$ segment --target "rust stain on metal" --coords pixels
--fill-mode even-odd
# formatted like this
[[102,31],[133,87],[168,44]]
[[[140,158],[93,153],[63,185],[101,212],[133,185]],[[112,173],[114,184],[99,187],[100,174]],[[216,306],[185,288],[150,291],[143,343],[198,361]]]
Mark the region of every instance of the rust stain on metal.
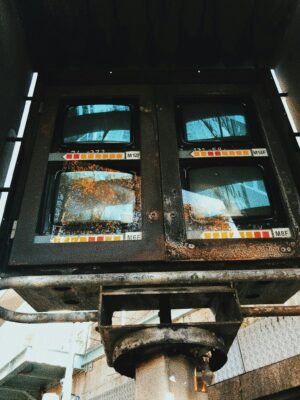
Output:
[[100,286],[98,285],[109,286],[118,286],[121,284],[127,286],[141,285],[172,284],[190,284],[192,279],[198,284],[217,282],[225,283],[226,282],[275,281],[300,281],[300,268],[293,268],[277,269],[273,269],[229,270],[191,271],[181,271],[147,272],[89,274],[75,275],[56,275],[4,277],[0,280],[0,289],[24,289],[29,288],[42,289],[42,288],[70,286],[75,287]]
[[[284,241],[273,243],[269,242],[265,243],[261,242],[259,248],[255,242],[236,242],[240,239],[233,239],[232,241],[227,243],[225,248],[223,243],[219,244],[217,240],[214,242],[214,246],[207,246],[204,241],[200,244],[175,242],[169,240],[166,242],[167,254],[169,259],[178,260],[189,260],[212,261],[241,260],[253,260],[275,258],[290,257],[294,252],[294,248]],[[283,251],[281,250],[288,248],[288,251]],[[220,255],[220,249],[222,249],[221,256]]]
[[148,326],[138,326],[117,327],[113,328],[108,326],[100,327],[101,334],[105,350],[107,357],[108,365],[112,366],[119,372],[127,376],[134,377],[135,370],[137,365],[144,360],[157,354],[166,353],[170,351],[174,354],[184,354],[195,359],[195,364],[200,356],[211,350],[214,361],[214,366],[218,369],[222,367],[226,361],[226,356],[227,350],[224,341],[212,331],[202,327],[185,324],[181,324],[173,327],[156,325]]
[[262,305],[258,306],[242,306],[241,309],[242,314],[244,318],[253,317],[262,317],[283,316],[300,316],[300,305],[293,306],[277,305],[271,305],[265,306]]
[[160,219],[160,216],[158,211],[154,210],[148,213],[147,214],[149,220],[152,221],[156,221]]
[[80,322],[85,322],[92,321],[96,322],[98,319],[98,311],[79,311],[73,312],[51,313],[47,312],[35,313],[22,313],[13,311],[0,307],[0,319],[5,319],[3,320],[19,323],[51,323]]

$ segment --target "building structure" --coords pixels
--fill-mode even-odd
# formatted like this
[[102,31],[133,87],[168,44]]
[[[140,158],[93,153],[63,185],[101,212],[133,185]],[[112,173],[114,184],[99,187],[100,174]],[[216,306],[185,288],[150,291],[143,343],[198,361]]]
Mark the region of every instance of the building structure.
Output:
[[[299,375],[300,349],[299,325],[300,317],[276,317],[266,318],[246,319],[230,349],[227,364],[216,374],[214,383],[209,389],[210,399],[242,400],[249,399],[298,399],[300,387]],[[69,361],[68,355],[74,331],[73,324],[42,324],[34,325],[5,322],[0,329],[1,344],[0,385],[0,399],[6,400],[41,399],[44,393],[61,395],[66,367]],[[72,392],[82,400],[135,400],[135,381],[119,374],[112,368],[107,366],[104,350],[96,330],[96,324],[84,324],[76,328],[76,354],[74,360]],[[148,312],[138,315],[117,315],[115,321],[124,323],[127,316],[127,323],[138,323],[146,320],[150,323],[158,319],[157,314]],[[189,322],[199,319],[199,312],[204,316],[202,311],[186,311],[178,311],[177,322]],[[6,293],[10,298],[10,307],[20,299],[16,293]],[[18,306],[18,311],[28,312],[33,311],[31,307],[23,302],[22,306]],[[291,305],[299,303],[299,293],[287,302]],[[206,310],[205,319],[211,319],[211,314]]]

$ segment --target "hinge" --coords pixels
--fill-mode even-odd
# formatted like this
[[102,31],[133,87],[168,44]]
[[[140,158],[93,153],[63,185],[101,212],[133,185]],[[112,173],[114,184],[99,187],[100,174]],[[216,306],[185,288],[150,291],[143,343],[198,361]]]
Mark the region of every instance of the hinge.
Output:
[[17,226],[18,220],[16,220],[13,222],[12,231],[11,229],[10,239],[14,239]]
[[43,100],[41,103],[40,101],[38,112],[40,114],[43,112],[44,104]]

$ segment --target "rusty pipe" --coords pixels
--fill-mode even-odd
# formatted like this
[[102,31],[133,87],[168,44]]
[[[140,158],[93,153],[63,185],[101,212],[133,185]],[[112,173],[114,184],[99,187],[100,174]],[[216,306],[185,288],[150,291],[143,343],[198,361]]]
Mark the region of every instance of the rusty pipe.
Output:
[[123,273],[87,274],[81,275],[56,275],[5,277],[0,280],[0,289],[15,289],[36,288],[55,287],[72,286],[76,287],[85,286],[108,286],[161,285],[196,285],[215,282],[222,283],[253,281],[291,281],[300,280],[300,268],[296,269],[272,269],[250,270],[232,270],[210,271],[178,271]]
[[261,305],[257,306],[242,306],[241,309],[242,316],[245,318],[252,317],[261,317],[284,316],[300,316],[300,305],[291,306],[279,305]]
[[48,312],[28,313],[24,313],[12,311],[4,308],[0,306],[0,319],[12,322],[21,323],[29,323],[27,324],[36,323],[48,323],[83,322],[96,322],[98,319],[98,311],[82,311],[60,312]]
[[[24,313],[16,312],[0,307],[0,319],[12,322],[21,323],[54,323],[77,322],[98,322],[98,311],[94,310],[88,311],[55,312]],[[260,317],[283,316],[300,316],[300,306],[269,305],[267,306],[241,306],[241,312],[243,317]]]

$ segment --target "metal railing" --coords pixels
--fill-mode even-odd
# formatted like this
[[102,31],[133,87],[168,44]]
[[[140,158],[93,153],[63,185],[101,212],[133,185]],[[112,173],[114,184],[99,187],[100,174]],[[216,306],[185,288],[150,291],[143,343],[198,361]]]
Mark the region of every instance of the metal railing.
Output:
[[[263,269],[261,270],[238,270],[216,271],[193,271],[153,272],[98,274],[82,275],[66,275],[9,277],[0,279],[0,289],[15,289],[57,287],[62,287],[68,285],[75,287],[90,286],[108,287],[123,286],[181,285],[187,284],[197,286],[208,283],[230,283],[256,281],[300,281],[300,269]],[[62,312],[20,313],[16,312],[0,307],[0,318],[9,321],[24,323],[78,322],[98,321],[98,310]],[[242,306],[241,310],[243,317],[261,317],[285,315],[294,316],[300,315],[300,306],[267,305],[269,306]]]

